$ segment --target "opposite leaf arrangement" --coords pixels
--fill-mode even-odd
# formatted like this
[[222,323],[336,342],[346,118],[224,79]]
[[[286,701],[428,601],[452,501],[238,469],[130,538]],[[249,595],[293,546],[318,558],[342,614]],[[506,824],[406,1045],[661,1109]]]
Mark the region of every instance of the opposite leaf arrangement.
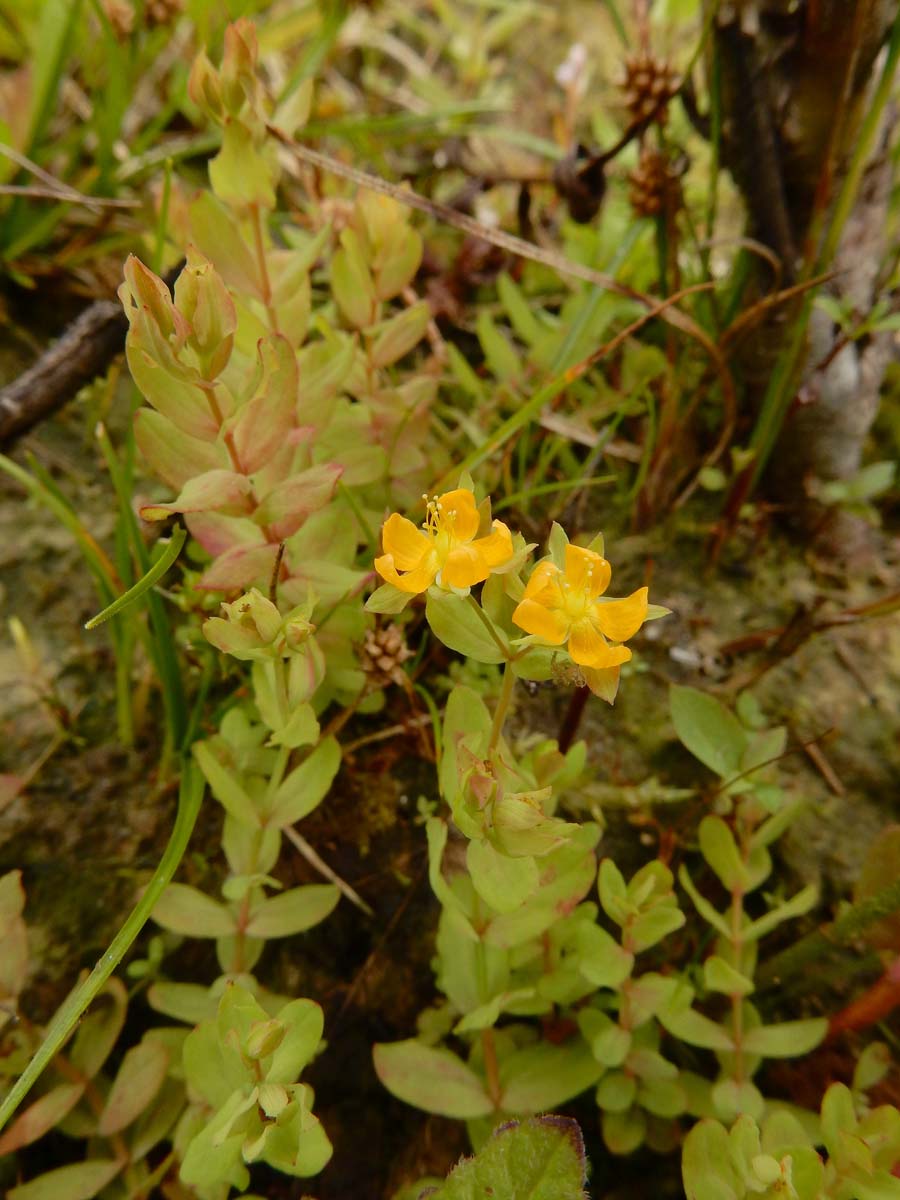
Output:
[[[183,883],[170,884],[152,914],[164,933],[130,969],[155,1010],[174,1023],[148,1032],[109,1075],[103,1071],[123,1026],[129,997],[116,979],[44,1079],[41,1094],[1,1136],[0,1152],[28,1147],[53,1128],[88,1141],[90,1157],[11,1188],[9,1200],[140,1200],[168,1179],[172,1196],[219,1200],[249,1187],[256,1162],[297,1177],[318,1174],[333,1152],[300,1074],[322,1047],[323,1011],[311,1000],[275,995],[253,974],[268,940],[298,936],[326,919],[342,898],[370,911],[294,827],[325,800],[341,766],[340,730],[355,713],[377,712],[393,684],[413,692],[405,632],[436,640],[474,665],[434,708],[439,798],[425,821],[430,885],[441,907],[433,965],[439,1001],[420,1015],[417,1036],[374,1047],[375,1071],[393,1095],[426,1111],[466,1121],[476,1154],[447,1178],[406,1187],[401,1200],[465,1200],[476,1195],[582,1200],[586,1180],[582,1138],[567,1118],[539,1116],[592,1089],[603,1139],[611,1154],[673,1149],[684,1137],[684,1182],[690,1200],[767,1196],[809,1200],[887,1200],[900,1194],[890,1170],[900,1155],[900,1113],[866,1107],[866,1087],[829,1089],[820,1117],[765,1095],[753,1081],[764,1059],[806,1054],[826,1033],[823,1019],[769,1023],[751,1001],[760,939],[816,902],[813,888],[785,900],[758,897],[773,868],[769,848],[800,810],[776,785],[785,730],[764,730],[748,699],[735,715],[693,688],[672,689],[672,719],[681,742],[721,778],[715,806],[696,831],[704,880],[681,868],[677,879],[711,933],[708,954],[676,938],[687,926],[668,864],[654,858],[627,880],[610,858],[597,859],[601,825],[572,819],[571,792],[589,784],[586,745],[530,739],[510,728],[518,680],[581,687],[612,704],[637,631],[668,610],[649,604],[646,586],[613,600],[602,537],[577,545],[554,523],[544,556],[493,514],[468,474],[439,496],[422,491],[447,471],[440,440],[423,437],[439,377],[399,365],[425,337],[430,313],[412,289],[423,245],[400,204],[363,191],[337,229],[311,198],[304,225],[281,222],[273,236],[279,139],[303,124],[312,96],[306,84],[275,110],[259,78],[253,26],[243,20],[229,28],[220,70],[201,54],[190,77],[191,98],[223,132],[208,191],[179,207],[175,237],[187,260],[173,290],[134,256],[125,266],[128,366],[148,405],[137,412],[134,436],[148,466],[177,496],[143,504],[146,521],[182,517],[193,540],[177,602],[191,617],[183,648],[208,682],[222,677],[218,708],[202,711],[189,752],[224,814],[221,900]],[[20,880],[13,874],[0,880],[0,1022],[23,989],[28,955]],[[207,986],[165,978],[162,961],[174,935],[214,941],[220,975]],[[25,1020],[2,1028],[1,1077],[18,1076],[41,1037]],[[286,837],[328,881],[284,889],[275,873]]]

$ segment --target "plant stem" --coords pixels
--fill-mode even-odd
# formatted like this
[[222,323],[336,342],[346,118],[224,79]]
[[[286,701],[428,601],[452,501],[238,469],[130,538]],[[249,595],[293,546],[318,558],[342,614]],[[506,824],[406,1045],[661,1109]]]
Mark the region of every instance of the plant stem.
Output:
[[499,1110],[502,1093],[499,1076],[499,1070],[493,1028],[486,1028],[481,1031],[481,1039],[488,1093],[495,1107]]
[[512,666],[512,660],[508,660],[504,670],[501,689],[494,715],[486,756],[489,760],[497,747],[509,709],[515,683],[515,677]]
[[511,659],[510,647],[501,639],[493,623],[475,599],[470,593],[467,597],[467,601],[476,613],[479,619],[500,651],[504,659],[509,663]]
[[250,209],[256,254],[262,288],[262,298],[266,309],[270,330],[274,333],[279,331],[278,316],[272,302],[272,290],[269,276],[264,243],[262,218],[259,204],[253,204]]
[[573,743],[578,731],[589,696],[591,691],[586,684],[576,688],[571,698],[561,724],[558,739],[558,748],[561,754],[567,753]]

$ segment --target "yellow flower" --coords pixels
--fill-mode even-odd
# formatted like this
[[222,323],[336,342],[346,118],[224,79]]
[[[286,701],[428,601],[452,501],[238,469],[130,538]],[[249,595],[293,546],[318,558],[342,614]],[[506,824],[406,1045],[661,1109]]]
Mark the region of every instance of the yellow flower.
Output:
[[512,618],[516,625],[550,645],[560,646],[567,642],[569,654],[574,662],[586,668],[599,669],[615,667],[631,659],[631,651],[622,644],[637,631],[646,618],[648,589],[644,586],[625,599],[604,600],[600,598],[611,580],[610,564],[601,555],[568,543],[565,549],[565,571],[550,561],[540,562],[533,572]]
[[386,581],[402,591],[412,594],[423,592],[435,581],[440,587],[464,589],[486,579],[493,569],[506,563],[513,555],[511,533],[503,522],[495,520],[489,535],[477,539],[480,517],[473,493],[464,487],[426,500],[427,514],[421,530],[406,518],[395,513],[390,516],[383,527],[382,537],[385,554],[374,561],[375,569]]

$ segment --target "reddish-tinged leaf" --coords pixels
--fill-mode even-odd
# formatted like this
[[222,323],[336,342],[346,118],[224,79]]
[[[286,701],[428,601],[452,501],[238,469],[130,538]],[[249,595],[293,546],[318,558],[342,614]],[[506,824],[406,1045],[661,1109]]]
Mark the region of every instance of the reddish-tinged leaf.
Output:
[[396,1043],[376,1045],[373,1050],[375,1070],[380,1080],[391,1093],[404,1101],[428,1112],[460,1119],[471,1119],[490,1115],[495,1108],[480,1077],[456,1055],[447,1050],[428,1046],[414,1039]]
[[269,461],[288,435],[294,423],[297,397],[297,372],[295,355],[288,341],[278,335],[260,343],[258,350],[262,366],[262,376],[255,396],[239,411],[233,426],[234,445],[242,468],[248,474],[258,470]]
[[208,511],[215,511],[234,516],[248,514],[253,508],[251,483],[247,477],[228,470],[218,469],[207,472],[188,481],[177,499],[167,504],[146,505],[140,509],[142,518],[148,521],[164,519],[174,513],[188,513]]
[[12,1188],[7,1195],[7,1200],[91,1200],[124,1168],[124,1161],[97,1159],[69,1165],[46,1173],[25,1184]]
[[278,549],[272,542],[253,546],[236,546],[222,554],[202,575],[196,586],[201,589],[214,591],[247,590],[252,586],[267,586],[271,577]]
[[85,1083],[68,1083],[57,1086],[28,1107],[0,1137],[0,1155],[8,1154],[36,1141],[51,1129],[69,1113],[84,1093]]
[[210,193],[205,190],[190,208],[189,216],[192,239],[203,252],[214,261],[225,282],[239,292],[249,292],[259,298],[263,296],[257,261],[250,249],[252,242],[249,229],[244,233],[234,214]]
[[271,537],[280,540],[289,536],[297,530],[310,514],[322,508],[331,499],[343,469],[338,464],[322,464],[299,473],[278,486],[262,501],[254,516],[255,522],[267,528]]
[[148,1038],[126,1052],[99,1120],[97,1131],[100,1136],[109,1136],[119,1132],[133,1122],[153,1101],[166,1076],[169,1063],[169,1053],[161,1042]]
[[193,437],[178,429],[172,421],[154,409],[142,408],[135,415],[135,439],[142,454],[149,467],[164,481],[174,488],[181,489],[192,477],[226,466],[227,457],[222,447],[209,441]]
[[128,1000],[126,989],[119,979],[113,977],[108,980],[95,1003],[95,1007],[82,1019],[68,1055],[73,1066],[89,1078],[93,1078],[101,1068],[114,1047],[124,1024]]
[[242,517],[230,517],[218,513],[207,512],[186,515],[185,522],[191,534],[204,550],[215,558],[236,546],[256,546],[265,544],[265,535],[250,519]]
[[126,355],[130,371],[136,385],[145,398],[154,408],[172,421],[178,429],[192,437],[212,442],[217,439],[219,428],[204,393],[197,385],[178,378],[162,367],[137,336],[131,335],[126,344]]

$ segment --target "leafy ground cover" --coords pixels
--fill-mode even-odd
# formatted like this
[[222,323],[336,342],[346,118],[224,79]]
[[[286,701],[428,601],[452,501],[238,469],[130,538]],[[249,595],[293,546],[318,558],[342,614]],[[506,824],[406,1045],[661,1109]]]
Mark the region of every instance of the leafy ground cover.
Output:
[[[840,31],[834,12],[793,25],[764,6],[757,29],[715,6],[459,3],[265,7],[230,26],[212,6],[42,5],[7,16],[3,241],[10,379],[81,296],[119,292],[130,323],[125,357],[3,460],[3,792],[0,798],[3,1181],[13,1197],[442,1196],[710,1196],[889,1197],[898,1193],[896,1041],[898,685],[892,340],[891,94],[898,33],[885,14],[853,23],[841,119],[817,164],[823,184],[810,206],[784,143],[784,229],[766,227],[735,147],[733,84],[751,50],[776,67]],[[884,256],[858,235],[873,197],[884,196]],[[881,403],[872,435],[859,420],[867,386]],[[853,430],[840,407],[848,371],[855,381]],[[802,417],[825,411],[823,450]],[[102,967],[62,1009],[80,968]],[[869,260],[866,286],[840,256]]]

